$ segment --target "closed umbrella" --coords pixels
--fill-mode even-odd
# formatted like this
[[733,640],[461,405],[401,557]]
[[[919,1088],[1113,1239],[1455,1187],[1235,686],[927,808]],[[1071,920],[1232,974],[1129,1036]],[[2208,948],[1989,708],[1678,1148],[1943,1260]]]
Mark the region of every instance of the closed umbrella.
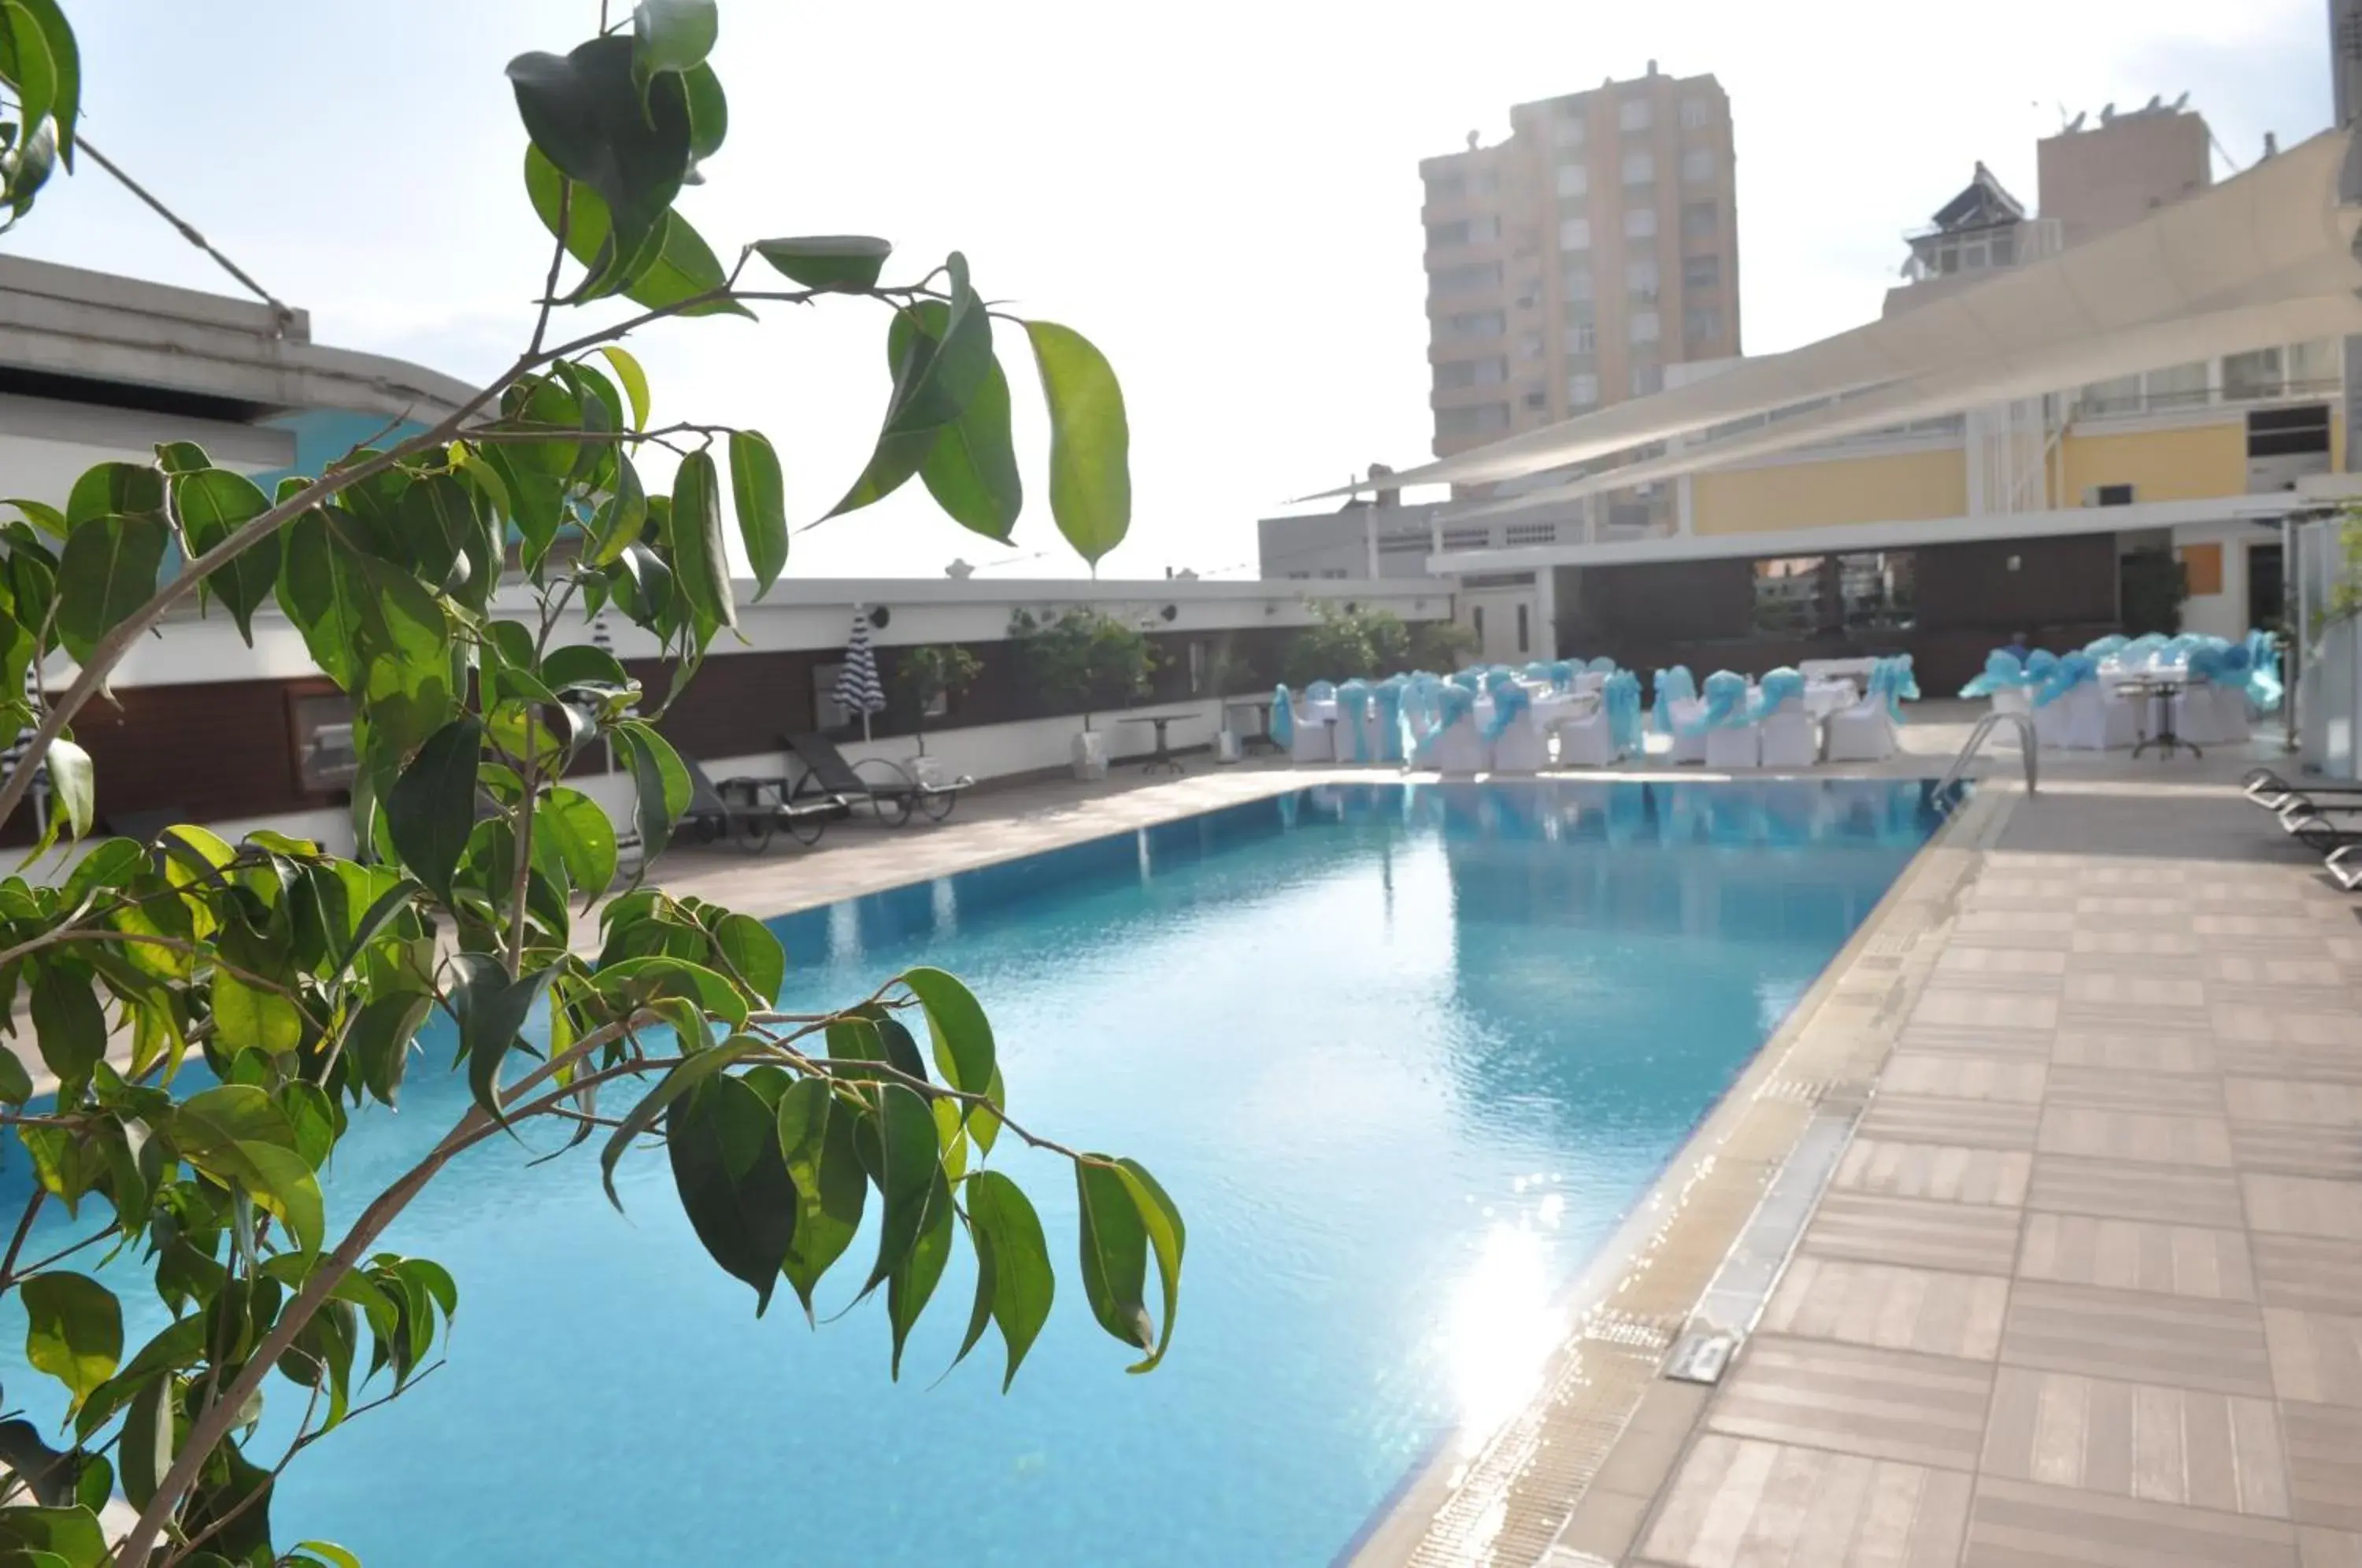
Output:
[[848,640],[844,663],[831,695],[839,706],[861,715],[865,740],[869,739],[871,716],[885,710],[887,701],[871,642],[871,626],[866,609],[856,608]]

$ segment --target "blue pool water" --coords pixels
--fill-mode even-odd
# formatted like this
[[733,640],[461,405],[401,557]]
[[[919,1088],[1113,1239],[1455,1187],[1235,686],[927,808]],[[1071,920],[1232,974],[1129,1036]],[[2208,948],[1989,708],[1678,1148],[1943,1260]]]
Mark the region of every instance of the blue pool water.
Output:
[[[778,1562],[829,1565],[1328,1565],[1445,1431],[1465,1417],[1514,1410],[1564,1318],[1552,1303],[1915,853],[1934,824],[1916,783],[1586,784],[1553,782],[1315,790],[777,921],[792,959],[785,1007],[838,1006],[917,961],[966,977],[993,1014],[1015,1115],[1047,1134],[1141,1158],[1186,1209],[1190,1244],[1175,1349],[1158,1374],[1136,1378],[1090,1320],[1073,1274],[1073,1191],[1061,1165],[1005,1143],[996,1155],[1040,1200],[1063,1275],[1050,1324],[1010,1396],[1000,1395],[998,1340],[933,1387],[965,1321],[969,1282],[956,1264],[894,1386],[879,1302],[811,1331],[785,1291],[760,1322],[750,1292],[709,1264],[679,1213],[661,1153],[624,1163],[624,1219],[605,1205],[591,1148],[528,1170],[529,1151],[488,1143],[403,1217],[387,1244],[445,1262],[463,1290],[449,1367],[302,1457],[282,1480],[272,1511],[280,1540],[338,1538],[376,1568],[418,1564]],[[327,1185],[333,1229],[428,1146],[465,1104],[431,1043],[396,1116],[375,1115],[339,1154]],[[52,1386],[21,1368],[22,1318],[12,1298],[0,1316],[8,1400],[53,1423]],[[162,1325],[161,1309],[126,1292],[132,1345]],[[0,1199],[21,1201],[25,1161],[10,1149]],[[858,1242],[832,1286],[839,1302],[860,1282]],[[300,1407],[292,1384],[272,1383],[278,1420]]]

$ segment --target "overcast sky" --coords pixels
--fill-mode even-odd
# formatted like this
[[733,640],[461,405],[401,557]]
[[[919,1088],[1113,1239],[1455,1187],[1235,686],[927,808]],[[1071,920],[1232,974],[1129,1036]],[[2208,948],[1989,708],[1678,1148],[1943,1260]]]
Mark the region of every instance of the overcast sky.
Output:
[[[1745,351],[1775,352],[1868,319],[1904,254],[1900,237],[1961,186],[1980,157],[2031,205],[2034,141],[2069,113],[2190,93],[2232,159],[2251,162],[2268,129],[2290,145],[2330,119],[2324,0],[1989,0],[1971,9],[1895,6],[1892,0],[1456,1],[1449,6],[1372,6],[1332,0],[1215,0],[1153,9],[1073,0],[827,5],[724,0],[716,63],[732,101],[729,142],[681,208],[725,255],[764,235],[870,231],[892,238],[916,271],[959,247],[985,293],[1082,330],[1107,349],[1125,382],[1133,434],[1134,527],[1106,574],[1252,573],[1255,518],[1369,465],[1423,458],[1429,434],[1418,160],[1507,129],[1507,106],[1661,68],[1719,75],[1736,114]],[[88,135],[284,300],[308,309],[319,341],[398,355],[470,379],[496,370],[524,340],[548,246],[521,192],[522,135],[501,67],[517,50],[569,48],[596,27],[596,0],[416,0],[392,12],[310,0],[210,5],[92,0],[71,6],[83,36]],[[763,427],[781,448],[793,511],[822,513],[864,463],[887,388],[881,311],[852,301],[763,321],[675,323],[635,344],[655,381],[657,414]],[[1011,576],[1076,574],[1048,519],[1037,391],[1021,339],[1004,337],[1031,481],[1014,549],[966,534],[933,512],[921,489],[799,537],[791,572],[932,575],[956,555]],[[235,285],[87,163],[4,243],[20,252],[203,289]]]

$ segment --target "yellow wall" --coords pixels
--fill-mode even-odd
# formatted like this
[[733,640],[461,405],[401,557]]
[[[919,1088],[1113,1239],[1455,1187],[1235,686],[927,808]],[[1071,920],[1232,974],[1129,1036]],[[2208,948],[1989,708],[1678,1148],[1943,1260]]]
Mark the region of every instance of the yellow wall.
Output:
[[1968,507],[1965,459],[1959,448],[1949,448],[1702,473],[1694,479],[1694,530],[1699,534],[1727,534],[1805,528],[1818,525],[1949,518],[1965,514]]
[[2082,505],[2087,490],[2099,485],[2131,483],[2136,502],[2212,499],[2245,493],[2247,481],[2246,436],[2244,422],[2112,435],[2070,435],[2065,443],[2066,491],[2061,503],[2070,507]]

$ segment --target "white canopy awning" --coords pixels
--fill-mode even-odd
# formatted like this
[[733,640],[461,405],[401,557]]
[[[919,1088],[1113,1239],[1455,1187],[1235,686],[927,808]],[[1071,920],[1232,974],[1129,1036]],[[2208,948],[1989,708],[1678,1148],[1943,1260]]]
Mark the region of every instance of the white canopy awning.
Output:
[[2242,350],[2362,330],[2362,268],[2352,248],[2362,214],[2339,203],[2340,174],[2350,148],[2346,132],[2327,132],[2133,225],[1910,310],[1783,354],[1745,360],[1720,375],[1382,478],[1382,487],[1511,480],[1827,398],[1845,402],[1588,480],[1496,505],[1554,502],[1870,429]]

